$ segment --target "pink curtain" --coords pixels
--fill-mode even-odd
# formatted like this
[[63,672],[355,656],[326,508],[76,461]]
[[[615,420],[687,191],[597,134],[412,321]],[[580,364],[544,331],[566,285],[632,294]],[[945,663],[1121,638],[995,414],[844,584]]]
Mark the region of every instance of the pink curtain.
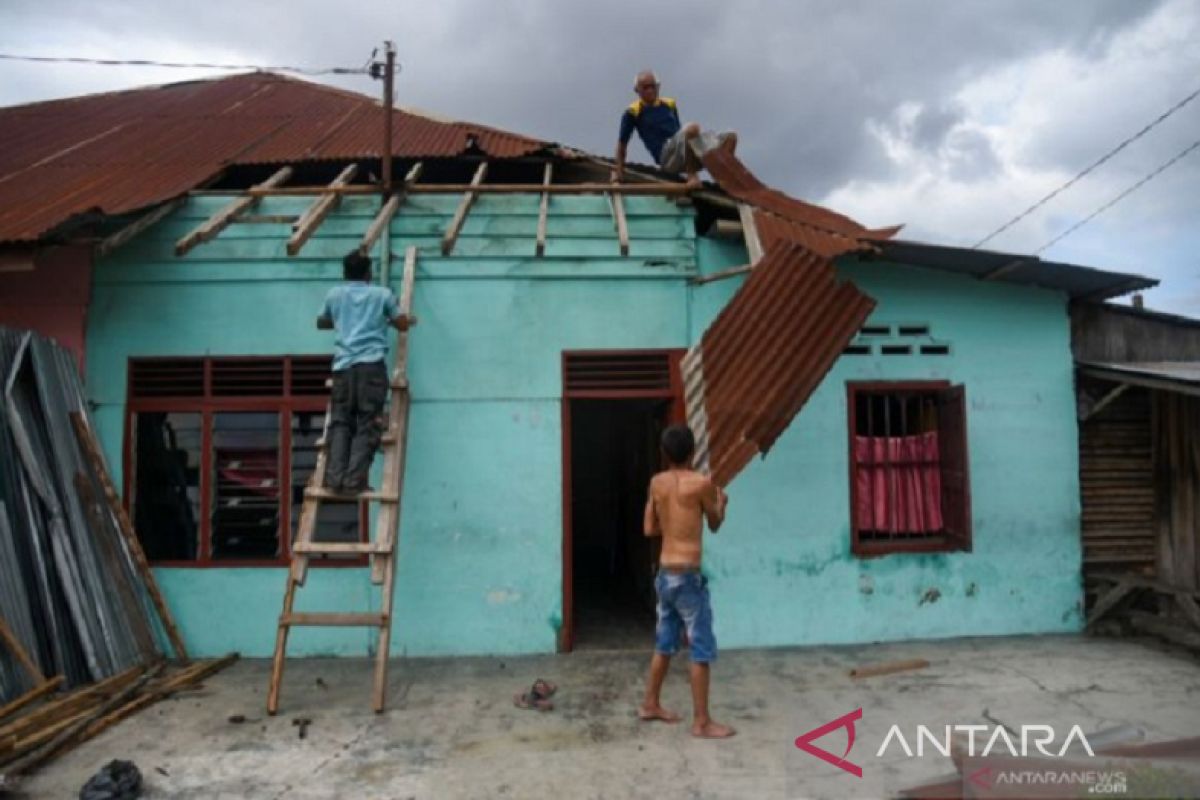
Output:
[[918,435],[901,437],[855,437],[856,519],[858,529],[899,533],[937,532],[943,528],[940,498],[941,493],[938,434],[934,431]]

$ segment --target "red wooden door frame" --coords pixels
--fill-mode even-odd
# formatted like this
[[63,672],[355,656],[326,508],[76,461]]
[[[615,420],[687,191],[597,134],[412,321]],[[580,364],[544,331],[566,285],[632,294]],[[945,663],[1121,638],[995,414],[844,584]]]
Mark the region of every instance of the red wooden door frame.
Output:
[[[686,422],[686,412],[680,363],[686,350],[682,348],[653,348],[618,350],[574,350],[562,352],[561,371],[563,378],[563,393],[561,403],[562,447],[562,467],[563,537],[562,541],[563,577],[562,619],[558,639],[558,652],[570,652],[574,645],[573,529],[572,521],[571,418],[571,402],[580,399],[601,399],[620,400],[654,398],[669,399],[671,403],[668,413],[668,422],[672,424]],[[580,355],[668,355],[671,388],[651,390],[606,389],[569,390],[567,380],[567,365],[570,358]]]

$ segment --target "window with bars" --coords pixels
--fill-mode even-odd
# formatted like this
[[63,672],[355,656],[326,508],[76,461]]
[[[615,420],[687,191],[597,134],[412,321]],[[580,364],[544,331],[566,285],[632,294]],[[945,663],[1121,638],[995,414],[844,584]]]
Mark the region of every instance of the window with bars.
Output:
[[[314,467],[328,393],[326,384],[331,374],[331,356],[299,356],[130,359],[129,365],[125,467],[127,503],[148,557],[156,562],[194,565],[285,564],[300,515],[304,489]],[[323,508],[315,536],[320,541],[359,541],[365,529],[358,507],[350,503]]]
[[873,383],[849,382],[848,391],[852,552],[865,556],[911,551],[971,550],[971,519],[964,388],[940,382],[891,382]]

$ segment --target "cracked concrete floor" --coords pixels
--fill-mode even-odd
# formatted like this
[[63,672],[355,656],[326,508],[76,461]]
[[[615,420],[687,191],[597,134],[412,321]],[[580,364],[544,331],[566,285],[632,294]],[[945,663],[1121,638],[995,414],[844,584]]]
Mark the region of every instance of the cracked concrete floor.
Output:
[[[71,798],[93,772],[113,757],[138,763],[151,798],[543,798],[716,798],[885,797],[954,769],[940,755],[909,759],[893,747],[881,758],[875,754],[893,722],[905,728],[979,723],[1028,724],[1079,725],[1086,733],[1128,722],[1144,727],[1150,739],[1200,735],[1200,664],[1193,655],[1145,641],[1058,635],[724,652],[713,670],[713,715],[738,727],[738,737],[721,742],[692,740],[685,725],[640,724],[634,716],[649,652],[590,652],[565,655],[394,660],[391,667],[389,711],[379,716],[369,712],[370,664],[365,660],[294,660],[288,664],[281,714],[271,719],[263,711],[270,662],[244,660],[209,681],[203,688],[158,704],[59,759],[25,782],[21,790],[31,797]],[[863,713],[850,759],[864,768],[858,779],[795,748],[798,735],[861,706]],[[559,682],[556,710],[545,714],[514,709],[511,695],[538,676]],[[846,673],[851,666],[919,656],[932,662],[923,670],[854,681]],[[683,711],[689,704],[685,659],[675,659],[664,694],[665,705]],[[845,733],[837,730],[820,744],[840,754]],[[312,719],[303,740],[293,719]]]

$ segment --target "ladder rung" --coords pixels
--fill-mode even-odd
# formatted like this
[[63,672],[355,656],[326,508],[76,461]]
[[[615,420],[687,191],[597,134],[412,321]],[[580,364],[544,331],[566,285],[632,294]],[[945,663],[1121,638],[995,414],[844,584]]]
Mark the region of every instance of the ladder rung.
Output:
[[381,627],[387,624],[387,615],[380,613],[309,612],[280,615],[279,625],[290,626],[365,626]]
[[405,390],[409,389],[407,380],[403,379],[399,381],[394,381],[390,383],[390,387],[394,390]]
[[337,543],[329,542],[295,542],[292,548],[293,553],[310,555],[315,554],[389,554],[393,551],[390,545],[382,545],[372,542]]
[[337,492],[324,488],[314,488],[310,487],[305,490],[305,499],[319,499],[337,502],[363,502],[376,501],[388,503],[397,503],[399,498],[395,495],[374,491],[353,494]]
[[[396,443],[397,439],[396,435],[391,433],[385,433],[381,435],[380,442],[384,445],[391,445]],[[315,442],[315,445],[318,449],[326,447],[327,441],[323,436]]]

